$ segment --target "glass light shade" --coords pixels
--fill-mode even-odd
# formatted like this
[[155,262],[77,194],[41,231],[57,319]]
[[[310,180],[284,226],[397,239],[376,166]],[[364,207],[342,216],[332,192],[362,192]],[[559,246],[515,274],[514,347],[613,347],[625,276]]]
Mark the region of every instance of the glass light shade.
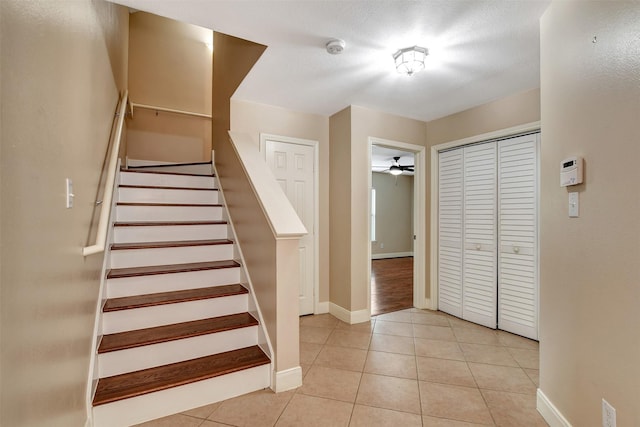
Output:
[[389,170],[389,173],[393,175],[398,175],[402,174],[402,170],[399,166],[393,165],[392,165]]
[[406,74],[410,76],[424,69],[426,56],[428,55],[428,49],[423,47],[415,46],[398,50],[393,56],[395,62],[396,68],[398,72]]

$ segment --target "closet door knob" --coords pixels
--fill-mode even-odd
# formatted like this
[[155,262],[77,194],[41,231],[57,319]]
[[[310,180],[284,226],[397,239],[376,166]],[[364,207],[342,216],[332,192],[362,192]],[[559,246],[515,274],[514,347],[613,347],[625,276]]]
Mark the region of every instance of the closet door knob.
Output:
[[477,249],[475,250],[480,250],[481,248],[481,244],[476,244],[475,248]]
[[516,254],[520,252],[520,248],[516,246],[516,247],[513,248],[513,250]]

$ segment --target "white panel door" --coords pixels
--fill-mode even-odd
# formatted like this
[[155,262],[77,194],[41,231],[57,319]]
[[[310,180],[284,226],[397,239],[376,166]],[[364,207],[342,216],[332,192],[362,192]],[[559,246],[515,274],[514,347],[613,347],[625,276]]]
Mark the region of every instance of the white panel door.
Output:
[[458,149],[439,153],[439,168],[438,172],[439,186],[439,200],[438,219],[439,223],[438,248],[438,306],[440,310],[458,317],[462,317],[462,283],[463,253],[462,249],[463,227],[463,150]]
[[314,233],[315,211],[314,154],[315,150],[313,146],[268,140],[265,146],[267,163],[273,172],[276,179],[281,186],[307,230],[308,234],[300,239],[299,249],[300,255],[300,276],[299,295],[300,315],[310,314],[314,313],[314,281],[315,237]]
[[464,147],[464,176],[463,269],[463,319],[495,329],[497,324],[497,293],[496,214],[497,205],[496,162],[496,142],[481,144]]
[[539,134],[523,136],[500,142],[499,147],[499,213],[500,217],[499,230],[499,267],[498,282],[499,294],[498,321],[500,329],[511,332],[537,340],[538,297],[537,196],[537,155]]

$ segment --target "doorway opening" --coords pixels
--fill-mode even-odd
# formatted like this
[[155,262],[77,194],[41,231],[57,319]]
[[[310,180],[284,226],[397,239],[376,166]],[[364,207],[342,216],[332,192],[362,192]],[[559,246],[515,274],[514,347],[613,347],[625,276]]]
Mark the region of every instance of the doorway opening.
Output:
[[424,200],[424,147],[392,141],[370,138],[371,154],[369,221],[370,255],[370,279],[369,294],[370,312],[372,316],[414,307],[425,308],[424,241],[424,223],[425,219]]

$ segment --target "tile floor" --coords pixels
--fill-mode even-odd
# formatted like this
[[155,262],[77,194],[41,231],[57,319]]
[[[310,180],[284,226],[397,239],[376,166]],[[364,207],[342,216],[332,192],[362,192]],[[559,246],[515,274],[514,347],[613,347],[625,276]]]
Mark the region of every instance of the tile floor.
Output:
[[535,409],[538,378],[538,343],[503,331],[494,331],[441,313],[415,309],[410,309],[376,316],[369,324],[348,325],[327,314],[300,318],[301,364],[303,371],[303,385],[298,389],[278,394],[265,390],[143,424],[147,427],[284,426],[407,426],[468,427],[486,425],[522,427],[547,425]]

